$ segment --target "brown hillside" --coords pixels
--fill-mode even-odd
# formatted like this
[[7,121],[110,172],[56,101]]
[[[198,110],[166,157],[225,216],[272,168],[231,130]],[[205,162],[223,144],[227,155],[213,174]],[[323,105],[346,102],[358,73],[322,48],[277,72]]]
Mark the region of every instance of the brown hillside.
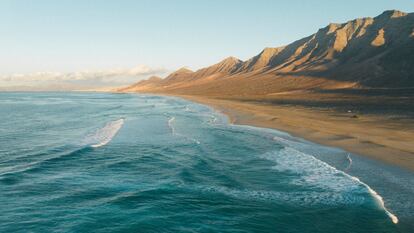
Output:
[[322,28],[312,35],[294,42],[286,46],[277,48],[266,48],[258,55],[244,62],[234,57],[230,57],[214,65],[199,70],[195,72],[185,69],[181,69],[171,74],[163,80],[156,79],[138,83],[124,89],[121,91],[136,91],[215,96],[250,96],[271,95],[287,91],[354,88],[410,88],[414,86],[414,13],[409,14],[398,11],[387,11],[374,18],[365,18],[357,19],[340,24],[331,23],[326,27]]

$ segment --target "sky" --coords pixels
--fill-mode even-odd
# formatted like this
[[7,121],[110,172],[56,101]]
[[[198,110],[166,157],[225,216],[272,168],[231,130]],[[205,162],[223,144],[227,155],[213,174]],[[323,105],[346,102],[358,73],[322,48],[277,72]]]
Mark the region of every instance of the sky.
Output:
[[396,9],[406,12],[414,12],[414,0],[311,0],[193,0],[23,0],[0,0],[0,87],[9,84],[19,85],[26,80],[36,80],[36,76],[48,82],[56,76],[60,80],[67,80],[76,77],[80,80],[91,78],[100,81],[102,76],[119,77],[120,83],[131,82],[133,78],[141,79],[150,75],[163,75],[181,67],[196,69],[213,64],[231,55],[245,60],[257,54],[265,47],[275,47],[285,45],[306,36],[310,35],[331,22],[340,23],[356,18],[368,16],[373,17],[389,9]]

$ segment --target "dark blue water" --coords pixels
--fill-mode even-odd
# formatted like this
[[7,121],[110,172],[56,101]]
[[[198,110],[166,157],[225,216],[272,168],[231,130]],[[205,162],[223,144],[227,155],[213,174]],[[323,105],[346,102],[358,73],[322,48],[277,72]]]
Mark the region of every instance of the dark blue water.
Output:
[[[332,166],[300,148],[289,135],[276,131],[230,125],[223,116],[206,107],[176,98],[125,94],[53,93],[1,93],[0,102],[0,232],[302,232],[399,232],[399,227],[392,220],[394,211],[387,212],[378,196],[364,183]],[[345,168],[350,165],[345,154],[341,154],[339,164]],[[316,145],[306,144],[311,148],[317,149]]]

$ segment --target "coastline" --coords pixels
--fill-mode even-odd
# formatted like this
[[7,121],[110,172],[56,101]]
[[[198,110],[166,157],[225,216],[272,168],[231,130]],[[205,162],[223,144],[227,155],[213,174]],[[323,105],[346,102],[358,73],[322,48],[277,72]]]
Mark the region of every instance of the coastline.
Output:
[[382,116],[365,115],[356,119],[345,113],[342,114],[335,111],[326,111],[316,110],[304,107],[296,107],[269,104],[261,102],[249,102],[238,100],[234,100],[203,97],[190,95],[174,95],[193,101],[210,106],[229,117],[230,121],[235,124],[255,126],[280,130],[287,132],[294,136],[300,137],[319,144],[336,147],[389,164],[414,172],[414,131],[404,122],[388,119]]

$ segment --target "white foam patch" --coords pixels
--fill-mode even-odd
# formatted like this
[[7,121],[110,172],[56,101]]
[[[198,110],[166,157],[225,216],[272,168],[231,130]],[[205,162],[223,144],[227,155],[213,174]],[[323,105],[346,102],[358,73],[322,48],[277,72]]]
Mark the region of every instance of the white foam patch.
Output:
[[222,186],[199,186],[195,189],[202,191],[204,193],[217,193],[228,196],[234,198],[244,200],[249,200],[279,203],[286,203],[297,206],[314,206],[321,205],[336,206],[340,204],[347,205],[351,204],[360,205],[367,201],[363,196],[347,195],[342,193],[330,192],[306,191],[292,192],[288,192],[260,190],[249,190],[235,189],[229,188]]
[[216,123],[218,119],[217,118],[216,116],[212,115],[211,114],[211,118],[210,122],[214,124]]
[[298,185],[318,187],[322,188],[324,190],[330,190],[336,193],[351,193],[355,195],[361,194],[368,191],[369,194],[375,199],[377,203],[385,212],[389,216],[393,223],[398,223],[398,218],[387,209],[381,196],[365,183],[359,180],[359,179],[339,170],[328,164],[318,159],[311,155],[303,153],[291,147],[286,147],[280,151],[265,153],[259,157],[272,161],[276,163],[273,168],[282,172],[290,172],[298,176],[292,180],[292,183]]
[[279,142],[283,144],[290,145],[292,144],[292,142],[288,140],[281,137],[275,136],[274,135],[273,140]]
[[185,106],[185,111],[188,112],[192,112],[192,110],[187,106]]
[[296,175],[290,183],[301,186],[310,186],[322,188],[324,190],[329,190],[335,192],[365,192],[361,187],[360,183],[356,182],[348,177],[342,172],[310,155],[305,154],[290,147],[286,147],[276,152],[271,152],[260,155],[261,158],[275,162],[273,168],[281,172],[288,172]]
[[98,130],[93,134],[88,136],[83,142],[84,145],[89,145],[92,147],[97,148],[105,145],[109,143],[115,136],[121,128],[124,123],[124,119],[117,119],[119,120],[112,121],[108,123],[102,128]]

